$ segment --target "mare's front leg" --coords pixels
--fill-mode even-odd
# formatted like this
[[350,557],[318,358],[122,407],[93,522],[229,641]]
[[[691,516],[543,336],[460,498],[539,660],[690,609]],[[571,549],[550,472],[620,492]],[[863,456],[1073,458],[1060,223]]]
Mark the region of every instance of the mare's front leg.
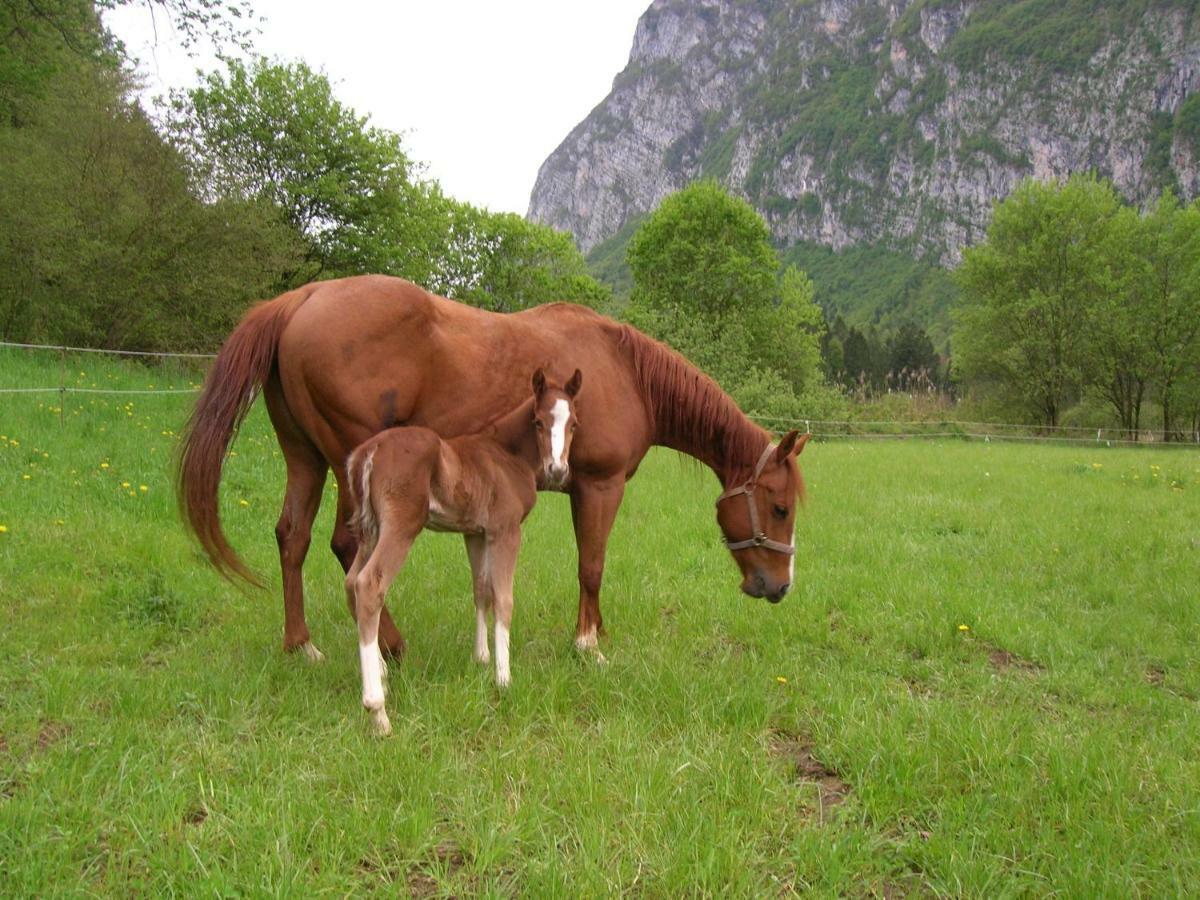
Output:
[[488,664],[491,658],[488,647],[487,613],[493,605],[494,599],[489,575],[488,546],[486,538],[478,534],[463,534],[472,573],[474,599],[476,610],[476,626],[474,650],[474,659],[482,665]]
[[604,480],[575,479],[570,492],[572,513],[578,551],[579,607],[575,645],[578,650],[593,654],[597,661],[604,662],[604,656],[599,652],[598,637],[603,631],[599,599],[605,561],[606,545],[622,499],[625,486],[624,473]]
[[519,526],[511,530],[488,536],[487,557],[491,595],[494,599],[496,684],[501,687],[508,687],[511,682],[509,655],[509,640],[513,608],[513,584],[520,541]]
[[[349,520],[354,510],[349,491],[344,484],[344,473],[340,472],[336,474],[338,479],[338,506],[331,548],[345,571],[349,572],[358,550],[357,543],[349,527]],[[404,654],[407,645],[402,635],[393,622],[385,605],[381,610],[378,635],[382,651],[394,659],[400,659]],[[353,597],[348,595],[348,602],[351,615],[356,617],[356,609]]]
[[391,728],[384,706],[385,696],[383,681],[384,666],[378,640],[380,616],[387,590],[401,569],[416,535],[400,534],[388,530],[385,526],[373,551],[365,561],[356,558],[347,577],[347,594],[353,593],[359,632],[360,657],[363,685],[362,703],[371,715],[373,727],[380,736],[390,734]]

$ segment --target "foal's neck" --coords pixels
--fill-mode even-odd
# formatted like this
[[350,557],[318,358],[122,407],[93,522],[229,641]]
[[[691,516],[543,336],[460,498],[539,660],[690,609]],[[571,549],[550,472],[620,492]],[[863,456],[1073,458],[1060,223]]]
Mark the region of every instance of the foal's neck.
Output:
[[540,457],[533,425],[533,399],[530,398],[506,414],[495,420],[481,432],[481,436],[491,441],[512,458],[522,464],[535,474],[540,462]]

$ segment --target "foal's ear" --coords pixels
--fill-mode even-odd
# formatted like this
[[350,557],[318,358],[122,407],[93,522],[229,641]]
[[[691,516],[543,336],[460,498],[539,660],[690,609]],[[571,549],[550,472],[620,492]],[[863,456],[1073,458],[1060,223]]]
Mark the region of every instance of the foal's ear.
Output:
[[791,430],[780,441],[775,454],[775,461],[782,464],[791,453],[799,456],[812,434],[807,433],[801,435],[795,430]]
[[534,371],[532,378],[532,386],[535,394],[539,399],[545,390],[546,382],[544,370],[540,367]]
[[580,370],[576,369],[573,375],[564,387],[564,391],[569,397],[574,398],[580,390],[582,382],[582,374]]

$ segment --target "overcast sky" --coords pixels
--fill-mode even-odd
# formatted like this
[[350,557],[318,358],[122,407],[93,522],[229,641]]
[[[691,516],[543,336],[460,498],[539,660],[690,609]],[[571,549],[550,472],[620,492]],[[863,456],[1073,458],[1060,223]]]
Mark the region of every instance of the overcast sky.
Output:
[[[254,42],[257,53],[290,60],[299,59],[330,77],[338,99],[383,128],[402,133],[409,156],[428,165],[426,173],[454,197],[496,211],[526,212],[538,166],[609,91],[613,79],[627,63],[637,20],[651,0],[463,0],[372,2],[365,0],[253,0],[254,9],[264,20]],[[219,66],[211,57],[188,58],[172,40],[172,29],[161,13],[153,18],[146,6],[136,4],[107,13],[104,20],[140,61],[149,96],[196,83],[195,69]]]

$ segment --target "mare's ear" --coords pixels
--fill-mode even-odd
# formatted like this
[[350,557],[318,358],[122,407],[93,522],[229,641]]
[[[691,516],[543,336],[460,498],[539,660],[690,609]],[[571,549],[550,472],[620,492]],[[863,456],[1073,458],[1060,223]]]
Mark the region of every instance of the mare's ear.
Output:
[[540,367],[534,371],[532,378],[532,386],[535,394],[539,399],[545,390],[546,382],[544,370]]
[[808,433],[801,435],[795,430],[791,430],[780,441],[775,454],[775,463],[783,463],[788,456],[793,453],[798,456],[812,435]]
[[580,370],[576,369],[573,375],[564,387],[564,391],[569,397],[574,398],[580,390],[582,382],[582,374]]

